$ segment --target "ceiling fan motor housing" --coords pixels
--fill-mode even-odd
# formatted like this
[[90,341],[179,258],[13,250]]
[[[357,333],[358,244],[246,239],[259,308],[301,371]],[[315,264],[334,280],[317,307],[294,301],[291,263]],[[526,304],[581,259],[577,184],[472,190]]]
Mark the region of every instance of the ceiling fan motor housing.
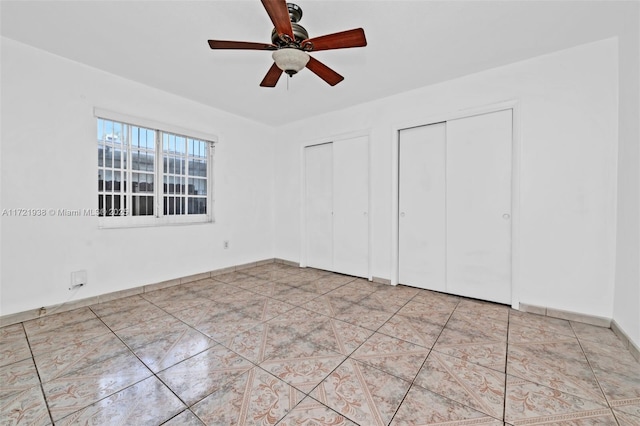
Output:
[[[298,44],[304,40],[308,39],[309,37],[307,30],[302,26],[298,23],[302,17],[303,13],[301,8],[297,5],[292,3],[287,3],[287,6],[292,27],[294,38],[293,42],[298,43]],[[282,47],[287,46],[291,43],[287,40],[282,40],[279,35],[275,27],[272,31],[271,37],[272,43],[276,45]]]

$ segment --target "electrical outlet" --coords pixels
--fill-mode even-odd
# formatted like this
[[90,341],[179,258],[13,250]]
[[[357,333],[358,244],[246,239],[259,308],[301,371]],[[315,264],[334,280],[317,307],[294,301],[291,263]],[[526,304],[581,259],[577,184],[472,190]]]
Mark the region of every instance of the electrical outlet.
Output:
[[227,240],[223,241],[223,249],[229,249],[229,242],[230,241]]
[[77,289],[78,288],[87,285],[87,272],[86,270],[82,270],[80,271],[76,271],[71,273],[71,280],[69,288],[69,290]]

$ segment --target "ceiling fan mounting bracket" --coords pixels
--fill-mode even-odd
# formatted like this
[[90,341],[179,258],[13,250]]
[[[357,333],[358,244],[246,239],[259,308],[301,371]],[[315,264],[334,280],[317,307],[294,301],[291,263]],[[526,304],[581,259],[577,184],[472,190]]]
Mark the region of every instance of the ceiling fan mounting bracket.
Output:
[[302,17],[303,13],[301,8],[297,5],[292,3],[287,3],[287,8],[289,13],[290,19],[292,23],[296,23],[300,21]]

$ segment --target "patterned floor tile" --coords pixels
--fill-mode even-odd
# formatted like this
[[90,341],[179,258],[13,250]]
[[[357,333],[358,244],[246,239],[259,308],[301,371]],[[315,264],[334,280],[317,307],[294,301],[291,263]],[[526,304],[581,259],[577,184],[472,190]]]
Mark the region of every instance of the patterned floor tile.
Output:
[[304,308],[319,314],[334,317],[339,314],[347,312],[352,309],[353,303],[338,297],[326,294],[318,297],[300,306]]
[[189,406],[221,388],[226,383],[232,380],[236,375],[241,374],[252,368],[253,364],[221,345],[217,345],[158,374],[160,379]]
[[258,298],[253,302],[243,308],[237,310],[236,312],[241,314],[246,318],[258,322],[267,321],[295,308],[295,306],[269,297],[265,297],[263,299]]
[[307,426],[334,425],[465,425],[500,424],[506,406],[506,425],[535,424],[640,426],[640,364],[609,329],[512,310],[506,306],[403,286],[392,286],[313,269],[270,263],[209,278],[0,328],[0,408],[3,424],[93,423],[194,425],[271,424]]
[[334,371],[315,389],[311,392],[310,396],[357,424],[371,426],[388,424],[396,411],[410,386],[409,382],[357,361],[348,359]]
[[43,382],[47,382],[59,377],[66,375],[95,364],[102,363],[110,358],[130,352],[124,343],[112,333],[108,333],[95,338],[83,341],[73,345],[56,350],[44,352],[35,356],[35,361],[40,377]]
[[504,399],[505,374],[476,364],[469,363],[460,359],[435,352],[431,352],[415,380],[415,384],[440,395],[477,410],[497,419],[502,419],[503,415]]
[[458,304],[460,300],[459,297],[427,290],[423,290],[414,296],[411,302],[419,303],[423,305],[426,305],[427,309],[434,311],[447,311],[452,312]]
[[168,315],[166,312],[140,296],[133,296],[120,304],[114,303],[120,301],[117,300],[97,305],[93,305],[91,308],[110,329],[114,331],[121,329],[143,322]]
[[325,277],[336,275],[328,271],[318,269],[310,268],[300,268],[298,275],[306,279],[319,279]]
[[504,305],[476,300],[460,299],[458,305],[456,306],[455,313],[475,318],[491,319],[493,321],[498,321],[507,322],[509,318],[510,308]]
[[519,345],[515,344],[509,345],[507,368],[507,374],[525,379],[535,383],[598,402],[607,403],[586,359],[580,352],[580,347],[577,343],[569,342],[560,343]]
[[508,335],[508,326],[507,322],[487,320],[483,321],[481,320],[458,315],[454,312],[444,328],[442,334],[439,339],[439,341],[451,343],[467,343],[495,341],[506,342]]
[[363,289],[357,286],[353,286],[351,281],[351,283],[345,285],[337,288],[329,292],[325,293],[325,295],[346,301],[352,303],[356,303],[373,293],[372,290]]
[[550,343],[561,342],[578,342],[577,338],[567,333],[561,334],[550,330],[533,327],[531,327],[525,324],[510,322],[508,337],[510,343],[533,343],[546,342]]
[[228,312],[232,310],[228,305],[211,301],[198,305],[188,309],[172,313],[173,316],[193,327],[194,327],[201,323],[206,323],[211,318]]
[[605,405],[554,389],[536,384],[526,380],[508,376],[506,388],[505,421],[510,424],[516,425],[527,424],[540,424],[578,421],[582,419],[597,418],[608,418],[611,413],[610,409]]
[[407,302],[420,292],[419,289],[402,285],[396,285],[394,286],[388,286],[381,288],[377,289],[374,294],[378,296],[387,297],[385,298],[400,300]]
[[293,305],[300,306],[305,304],[311,301],[320,296],[320,295],[316,293],[310,292],[290,286],[291,290],[282,290],[270,296],[274,298]]
[[595,326],[588,324],[570,321],[570,323],[576,335],[580,341],[590,341],[595,342],[609,346],[616,347],[625,348],[625,346],[618,336],[609,328]]
[[51,315],[24,322],[24,328],[28,337],[31,337],[37,334],[55,330],[72,324],[76,324],[91,320],[96,319],[96,315],[88,308],[82,308]]
[[15,324],[6,327],[0,328],[0,341],[2,344],[0,347],[0,367],[19,361],[21,361],[31,357],[31,352],[29,347],[24,329],[22,324]]
[[294,308],[275,317],[267,322],[290,326],[297,331],[305,323],[313,324],[317,325],[320,321],[327,319],[323,317],[319,318],[318,314],[301,307],[294,307]]
[[634,375],[624,375],[611,371],[594,369],[595,375],[611,407],[626,413],[640,416],[640,367]]
[[206,302],[206,298],[203,301],[203,297],[191,291],[183,286],[176,286],[164,289],[142,294],[141,296],[146,300],[154,304],[169,313],[178,312]]
[[191,409],[206,425],[275,425],[306,396],[294,388],[258,367],[254,367],[243,374],[236,377],[218,390],[194,405]]
[[373,334],[372,330],[367,329],[335,319],[330,318],[323,321],[318,321],[318,326],[307,332],[301,337],[316,344],[327,348],[344,355],[350,355]]
[[100,319],[95,317],[82,322],[68,324],[36,334],[28,336],[29,343],[33,354],[36,356],[63,348],[76,345],[84,341],[89,340],[112,332]]
[[382,311],[376,311],[368,309],[365,307],[354,305],[352,309],[347,312],[340,313],[334,318],[346,322],[375,331],[383,325],[393,314],[393,313]]
[[206,279],[182,285],[195,295],[205,301],[215,301],[243,290],[242,288],[234,286],[233,284],[226,284],[220,281],[216,281],[212,279]]
[[258,277],[254,276],[248,276],[247,278],[243,278],[239,280],[233,282],[232,285],[243,289],[249,290],[255,287],[263,285],[268,283],[270,281],[263,278]]
[[312,398],[307,397],[285,416],[278,425],[285,426],[359,426],[340,414],[330,409]]
[[122,340],[136,355],[146,365],[154,372],[159,372],[203,351],[216,344],[213,340],[173,317],[164,317],[140,324],[115,332]]
[[595,342],[586,341],[582,341],[581,345],[588,360],[592,367],[597,370],[607,371],[635,378],[640,370],[640,364],[631,354],[628,350],[615,346],[602,345]]
[[15,393],[5,397],[0,397],[0,407],[1,421],[3,425],[20,425],[31,426],[50,425],[52,422],[40,386],[33,386],[19,393]]
[[312,281],[305,284],[298,285],[297,288],[304,291],[318,295],[322,295],[332,290],[333,288],[328,289],[325,284],[321,283],[317,280],[316,281]]
[[250,291],[257,294],[264,296],[271,297],[275,294],[284,293],[288,290],[292,289],[293,287],[275,282],[267,282],[267,283],[251,288]]
[[432,350],[442,353],[473,363],[503,372],[506,372],[506,342],[470,343],[451,343],[441,342],[439,338]]
[[150,302],[143,298],[141,294],[108,301],[92,305],[88,308],[99,317],[102,317],[118,313],[130,312],[137,309],[149,307]]
[[397,299],[388,297],[384,294],[379,294],[375,292],[357,302],[358,305],[374,310],[386,311],[391,313],[395,313],[407,303],[401,299]]
[[458,302],[443,305],[437,304],[431,305],[427,305],[417,301],[414,298],[403,306],[397,313],[398,314],[406,317],[419,319],[428,321],[432,323],[444,326],[449,319],[457,303]]
[[131,353],[125,353],[108,359],[101,363],[91,365],[43,384],[44,393],[54,422],[90,405],[108,396],[151,376],[151,372]]
[[443,325],[435,324],[423,318],[413,318],[397,314],[387,321],[378,331],[378,332],[404,340],[428,348],[432,348],[443,329]]
[[189,410],[186,410],[181,413],[163,424],[163,426],[202,426],[203,424],[197,417],[194,413]]
[[308,276],[303,273],[298,274],[284,276],[274,281],[281,284],[285,284],[295,288],[309,284],[318,278],[313,276]]
[[328,292],[349,283],[350,282],[355,280],[355,278],[351,276],[346,275],[334,274],[322,277],[315,280],[314,283],[316,283],[325,290],[324,293]]
[[290,344],[301,338],[293,328],[276,322],[265,322],[255,326],[234,336],[222,344],[252,362],[257,364],[269,358],[273,357],[278,348],[283,345]]
[[207,315],[198,320],[193,326],[197,330],[220,343],[226,342],[234,336],[255,326],[262,321],[254,318],[250,319],[235,311],[229,311],[215,315]]
[[510,325],[515,324],[537,329],[541,332],[548,332],[566,335],[568,336],[575,337],[575,334],[569,322],[569,321],[530,313],[513,310],[510,311],[509,319]]
[[346,357],[325,347],[319,346],[311,342],[298,340],[290,344],[282,345],[275,353],[272,357],[259,364],[261,368],[269,372],[283,381],[305,393],[309,392],[314,388],[332,372]]
[[460,425],[490,425],[494,426],[503,425],[502,421],[496,419],[483,413],[434,393],[419,386],[412,386],[390,425],[394,426],[399,425],[411,425],[415,426],[438,425],[456,426]]
[[619,426],[640,426],[640,416],[631,415],[625,412],[614,409],[613,411],[614,415],[618,421]]
[[272,271],[256,272],[251,272],[252,276],[271,282],[288,277],[292,273],[285,270],[270,270]]
[[379,333],[374,333],[353,353],[352,358],[356,360],[370,365],[381,370],[406,380],[411,381],[415,378],[423,363],[429,353],[429,349],[418,345]]
[[0,368],[0,383],[2,383],[0,390],[0,398],[2,398],[18,393],[22,392],[34,386],[38,386],[40,382],[38,376],[33,360],[29,358]]
[[505,372],[507,331],[497,324],[494,328],[490,325],[480,326],[471,326],[468,322],[460,320],[450,320],[446,325],[433,348],[435,350],[474,363],[501,371]]
[[[125,425],[143,425],[160,424],[176,415],[186,408],[184,404],[165,386],[154,376],[149,378],[111,395],[95,403],[56,422],[57,425],[91,424],[100,425],[114,424]],[[154,410],[148,410],[151,405]]]
[[245,279],[247,279],[251,276],[241,271],[236,271],[223,274],[213,276],[212,279],[226,283],[231,283]]

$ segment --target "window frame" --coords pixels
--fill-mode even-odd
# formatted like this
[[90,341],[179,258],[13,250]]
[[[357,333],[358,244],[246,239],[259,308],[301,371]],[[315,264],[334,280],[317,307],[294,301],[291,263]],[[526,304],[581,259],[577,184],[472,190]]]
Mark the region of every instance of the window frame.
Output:
[[[154,181],[154,214],[137,216],[98,216],[99,228],[116,228],[195,224],[214,223],[214,178],[213,173],[215,146],[218,141],[217,135],[186,129],[176,126],[147,119],[127,115],[98,108],[94,108],[94,138],[96,137],[98,119],[108,120],[146,129],[153,131],[155,136]],[[164,155],[162,139],[164,134],[170,134],[205,142],[207,146],[206,164],[207,208],[207,214],[192,214],[164,215],[164,174],[163,159]],[[136,172],[132,167],[132,153],[133,149],[130,138],[127,138],[127,167],[124,171],[128,185],[124,194],[127,201],[127,209],[132,210],[133,192],[132,174]],[[188,175],[185,175],[185,183],[188,189]],[[95,169],[99,170],[100,166],[96,165]],[[95,194],[101,194],[99,190]]]

